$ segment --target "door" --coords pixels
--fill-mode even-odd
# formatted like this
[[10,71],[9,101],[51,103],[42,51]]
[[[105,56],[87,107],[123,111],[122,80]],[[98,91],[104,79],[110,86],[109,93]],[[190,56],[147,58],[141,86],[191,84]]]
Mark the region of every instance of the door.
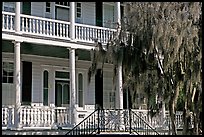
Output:
[[55,106],[60,107],[68,107],[70,102],[70,86],[69,81],[56,80],[55,83]]
[[96,74],[95,77],[95,102],[96,108],[103,108],[103,74],[101,69],[98,69]]
[[23,9],[22,14],[31,15],[31,2],[24,2],[22,3],[23,5],[22,4]]
[[22,71],[23,69],[22,76],[22,104],[29,105],[30,105],[31,101],[32,91],[32,62],[30,62],[22,61],[23,66]]
[[102,9],[103,5],[102,7],[103,3],[103,2],[96,2],[96,26],[98,26],[102,27],[103,25],[103,9],[102,11],[103,7]]

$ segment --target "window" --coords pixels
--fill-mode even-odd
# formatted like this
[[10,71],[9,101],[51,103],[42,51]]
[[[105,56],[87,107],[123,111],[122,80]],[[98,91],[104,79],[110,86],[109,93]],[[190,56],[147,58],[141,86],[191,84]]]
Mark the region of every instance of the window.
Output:
[[109,92],[109,96],[110,108],[115,108],[115,92]]
[[78,3],[77,1],[76,6],[76,22],[79,23],[81,22],[81,3]]
[[50,2],[46,2],[46,12],[50,13],[51,9],[51,3]]
[[70,10],[70,6],[69,2],[56,2],[55,5],[55,10],[56,14],[55,12],[55,18],[59,20],[68,21],[69,21],[69,17],[70,13],[69,14]]
[[13,81],[14,77],[14,64],[11,62],[3,62],[2,68],[3,66],[2,73],[2,83],[13,83],[14,79]]
[[15,2],[3,2],[3,10],[7,12],[15,12]]
[[78,105],[79,107],[83,107],[83,76],[80,72],[78,75]]
[[55,76],[56,78],[69,79],[70,79],[70,75],[69,72],[66,72],[56,71]]
[[56,5],[59,6],[63,6],[67,7],[68,6],[69,8],[70,4],[69,2],[56,2]]
[[47,106],[48,104],[48,72],[46,69],[43,73],[43,105]]

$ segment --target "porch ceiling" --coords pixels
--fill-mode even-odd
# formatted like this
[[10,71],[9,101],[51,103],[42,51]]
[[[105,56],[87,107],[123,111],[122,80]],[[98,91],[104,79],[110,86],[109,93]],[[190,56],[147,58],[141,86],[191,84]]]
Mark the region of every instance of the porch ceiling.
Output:
[[[22,42],[24,43],[21,43],[21,54],[29,54],[34,55],[45,56],[61,58],[69,58],[69,52],[67,48],[56,46],[41,45],[29,43]],[[79,60],[89,60],[90,62],[90,54],[88,50],[77,49],[76,52],[77,55]],[[14,53],[13,43],[11,41],[3,40],[2,41],[2,52],[9,52]]]

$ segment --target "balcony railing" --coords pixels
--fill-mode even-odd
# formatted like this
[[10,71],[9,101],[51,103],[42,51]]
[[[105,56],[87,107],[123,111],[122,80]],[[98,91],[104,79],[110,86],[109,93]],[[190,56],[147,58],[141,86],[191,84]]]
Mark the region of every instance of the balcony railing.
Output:
[[[19,113],[20,119],[20,126],[25,127],[33,128],[38,127],[44,127],[48,128],[55,127],[66,127],[70,125],[68,112],[69,112],[67,108],[63,107],[43,107],[45,106],[39,107],[25,106],[21,106],[20,109],[20,115]],[[171,125],[169,114],[167,110],[166,112],[166,119],[162,121],[161,120],[161,116],[157,116],[152,118],[148,115],[148,110],[131,110],[135,113],[140,117],[145,120],[148,124],[157,129],[161,129],[160,128],[168,130],[171,126]],[[2,128],[12,128],[14,125],[14,106],[2,106]],[[182,112],[178,111],[177,110],[176,117],[176,128],[178,129],[182,129],[183,127],[183,117]],[[193,117],[191,116],[190,128],[194,127],[193,126]],[[113,128],[114,123],[109,122],[106,126],[111,125],[109,126]],[[82,114],[90,114],[90,112],[85,112]],[[114,111],[109,111],[113,114],[117,112]],[[113,115],[108,115],[108,116],[112,116]],[[106,117],[109,118],[113,118],[111,117]]]
[[[70,40],[70,22],[62,21],[54,19],[51,19],[33,16],[21,14],[20,17],[20,30],[22,34],[27,34],[52,38],[64,39],[65,40]],[[94,43],[95,39],[102,43],[106,43],[111,39],[112,39],[116,31],[115,29],[106,28],[76,23],[75,24],[75,39],[78,41],[90,43]],[[15,18],[15,13],[6,12],[2,11],[2,31],[5,32],[15,32],[14,26]]]

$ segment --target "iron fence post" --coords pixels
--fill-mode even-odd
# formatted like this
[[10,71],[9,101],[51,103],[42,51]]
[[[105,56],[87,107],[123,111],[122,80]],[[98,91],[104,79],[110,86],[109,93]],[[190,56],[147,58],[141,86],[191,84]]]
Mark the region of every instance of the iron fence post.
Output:
[[129,132],[131,135],[131,125],[132,127],[131,120],[132,122],[131,117],[131,109],[129,107],[129,125],[130,123]]
[[100,134],[100,109],[98,107],[98,134]]

